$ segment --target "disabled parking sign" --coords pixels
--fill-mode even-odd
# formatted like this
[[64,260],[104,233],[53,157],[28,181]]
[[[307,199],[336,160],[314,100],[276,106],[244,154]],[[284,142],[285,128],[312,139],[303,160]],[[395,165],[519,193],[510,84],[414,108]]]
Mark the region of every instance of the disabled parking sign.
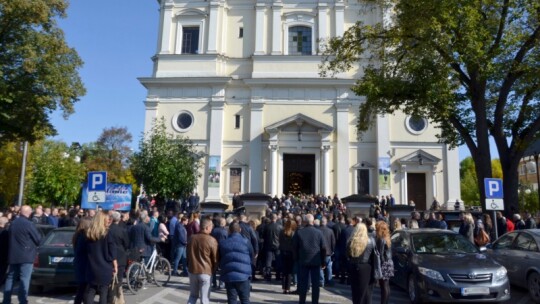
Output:
[[90,203],[103,203],[106,201],[107,179],[107,171],[94,171],[88,172],[87,193],[87,201]]
[[503,186],[502,179],[490,178],[485,178],[484,180],[486,199],[486,210],[495,211],[503,211],[504,209],[503,190]]

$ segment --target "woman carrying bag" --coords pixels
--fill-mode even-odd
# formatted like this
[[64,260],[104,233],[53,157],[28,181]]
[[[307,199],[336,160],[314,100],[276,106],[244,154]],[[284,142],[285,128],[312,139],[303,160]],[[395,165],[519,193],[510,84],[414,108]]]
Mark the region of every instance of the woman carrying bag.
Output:
[[391,248],[390,235],[388,224],[383,221],[378,221],[376,224],[376,240],[377,248],[380,254],[379,256],[380,260],[381,269],[380,278],[378,278],[379,285],[381,290],[381,304],[388,304],[390,295],[390,288],[389,279],[394,276],[394,265],[393,265]]
[[354,229],[353,233],[347,241],[347,248],[346,250],[349,263],[349,275],[350,279],[353,304],[371,304],[372,293],[375,281],[374,270],[374,262],[377,258],[375,241],[372,236],[368,236],[366,224],[360,222]]
[[91,225],[86,233],[86,245],[88,264],[86,275],[88,285],[85,292],[84,301],[85,304],[93,304],[95,295],[99,294],[99,304],[107,304],[108,289],[112,282],[113,277],[118,272],[116,256],[116,248],[113,240],[108,234],[108,229],[111,223],[111,221],[107,213],[103,212],[98,212],[92,221]]

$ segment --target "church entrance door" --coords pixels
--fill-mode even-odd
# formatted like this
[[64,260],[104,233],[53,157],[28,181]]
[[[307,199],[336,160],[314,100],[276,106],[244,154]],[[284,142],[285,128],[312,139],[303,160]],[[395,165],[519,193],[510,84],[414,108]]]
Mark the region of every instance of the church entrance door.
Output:
[[426,173],[407,173],[407,186],[408,200],[414,200],[416,210],[426,210],[427,203],[426,192]]
[[315,193],[315,155],[311,154],[283,154],[283,188],[285,194],[298,194],[302,193],[311,194]]

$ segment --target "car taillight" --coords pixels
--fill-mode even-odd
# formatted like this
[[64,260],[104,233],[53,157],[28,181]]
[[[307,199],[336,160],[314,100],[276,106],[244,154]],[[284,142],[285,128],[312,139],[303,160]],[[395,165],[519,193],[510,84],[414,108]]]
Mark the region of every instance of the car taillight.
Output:
[[33,265],[35,267],[39,267],[39,257],[40,256],[36,255]]

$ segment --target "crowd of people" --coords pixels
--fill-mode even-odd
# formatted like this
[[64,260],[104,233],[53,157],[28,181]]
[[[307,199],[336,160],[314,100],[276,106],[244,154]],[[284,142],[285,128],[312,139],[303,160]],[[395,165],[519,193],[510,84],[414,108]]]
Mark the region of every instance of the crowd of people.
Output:
[[[371,303],[373,287],[378,283],[381,293],[381,303],[388,303],[390,295],[389,279],[393,274],[390,235],[394,230],[431,228],[448,229],[443,214],[436,209],[422,213],[414,211],[409,218],[393,218],[388,215],[388,206],[393,206],[393,198],[387,197],[374,204],[365,218],[347,216],[346,207],[337,196],[310,195],[274,197],[268,204],[266,215],[260,218],[249,218],[243,211],[237,195],[233,199],[236,213],[201,215],[198,210],[198,201],[194,198],[188,203],[168,202],[161,211],[155,203],[141,204],[139,209],[130,212],[83,210],[78,205],[68,209],[36,207],[33,211],[30,206],[13,207],[0,215],[0,278],[4,284],[4,304],[10,304],[13,280],[20,280],[19,301],[26,304],[33,263],[41,237],[32,223],[52,225],[56,227],[77,226],[73,239],[76,278],[78,285],[75,303],[92,303],[95,295],[99,295],[100,303],[107,303],[110,299],[108,288],[115,274],[121,281],[128,264],[128,259],[149,258],[156,247],[162,255],[171,261],[173,275],[189,277],[190,293],[188,304],[208,303],[211,289],[225,289],[230,303],[249,303],[251,281],[280,281],[284,294],[298,294],[300,304],[305,303],[310,290],[312,303],[318,303],[321,287],[331,287],[337,283],[350,285],[353,303]],[[495,239],[492,221],[487,213],[475,219],[471,213],[462,212],[459,232],[478,246]],[[537,224],[530,213],[513,215],[512,221],[499,212],[496,221],[499,235],[514,229],[536,228]]]

